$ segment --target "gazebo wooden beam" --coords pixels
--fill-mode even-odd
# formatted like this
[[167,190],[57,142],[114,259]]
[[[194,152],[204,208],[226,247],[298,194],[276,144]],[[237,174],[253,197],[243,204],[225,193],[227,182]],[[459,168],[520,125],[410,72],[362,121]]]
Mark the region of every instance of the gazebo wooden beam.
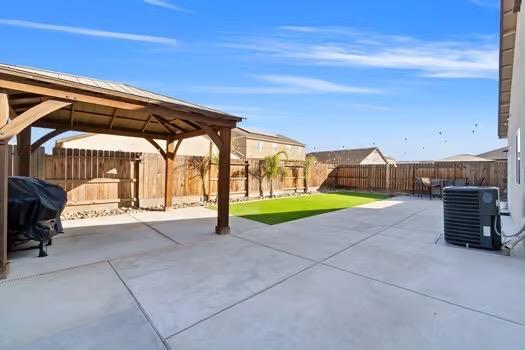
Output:
[[176,127],[169,123],[171,122],[167,120],[161,116],[154,115],[152,114],[158,123],[163,126],[165,130],[172,134],[177,134],[178,130]]
[[174,138],[169,138],[166,143],[165,162],[165,188],[164,195],[165,193],[164,210],[167,211],[172,208],[173,200],[173,194],[174,170],[175,160],[176,154],[181,143],[183,139],[179,139],[177,142]]
[[75,124],[73,128],[70,127],[69,123],[63,123],[47,121],[38,121],[33,124],[33,126],[38,127],[52,129],[59,129],[65,131],[75,131],[91,133],[97,133],[113,135],[121,136],[136,137],[150,137],[156,139],[166,139],[170,135],[164,134],[160,134],[147,132],[141,133],[133,130],[117,129],[110,129],[103,126],[94,126],[79,124],[80,123]]
[[[7,225],[8,213],[7,211],[8,199],[8,140],[4,140],[0,139],[0,278],[5,278],[7,271]],[[6,125],[9,119],[9,103],[7,94],[0,93],[0,127]]]
[[146,112],[161,116],[169,120],[174,119],[179,119],[183,121],[187,120],[191,122],[200,122],[205,123],[209,125],[222,126],[228,126],[234,128],[237,122],[233,120],[229,120],[201,115],[195,113],[179,111],[170,110],[165,108],[154,106],[149,106],[144,108]]
[[188,138],[205,135],[207,133],[203,130],[193,130],[195,131],[191,131],[183,133],[178,134],[174,136],[173,137],[174,140],[182,140]]
[[59,89],[49,87],[42,83],[36,82],[31,82],[31,84],[23,82],[10,80],[0,77],[0,87],[14,90],[27,92],[63,99],[84,102],[107,106],[128,110],[136,110],[144,108],[144,104],[139,104],[116,100],[95,96],[95,94],[90,94],[86,92],[76,92]]
[[19,115],[10,123],[0,127],[0,139],[8,140],[15,136],[19,133],[24,129],[30,126],[41,118],[48,114],[53,112],[66,106],[70,105],[70,102],[66,102],[53,100],[47,100],[30,109]]
[[217,200],[218,210],[217,225],[215,231],[218,234],[227,234],[230,232],[229,221],[229,208],[230,186],[230,174],[231,140],[231,128],[227,127],[220,127],[219,134],[223,146],[219,150],[219,163],[218,186],[218,191]]
[[67,131],[65,130],[61,130],[57,129],[57,130],[50,131],[50,132],[44,135],[34,142],[31,146],[31,153],[33,153],[37,150],[45,143],[55,137]]
[[165,150],[161,149],[163,148],[153,139],[151,138],[144,138],[152,145],[153,145],[166,161],[167,157],[166,159],[167,156]]
[[203,123],[197,122],[196,125],[202,130],[206,132],[206,133],[215,144],[220,151],[224,146],[223,140],[221,138],[214,129]]

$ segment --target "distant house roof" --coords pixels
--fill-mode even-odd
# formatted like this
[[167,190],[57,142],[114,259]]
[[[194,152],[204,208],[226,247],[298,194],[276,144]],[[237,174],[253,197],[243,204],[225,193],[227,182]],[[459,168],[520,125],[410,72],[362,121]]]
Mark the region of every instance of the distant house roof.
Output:
[[306,156],[315,156],[318,161],[322,163],[342,164],[349,165],[358,165],[362,163],[362,161],[375,151],[377,150],[386,163],[393,164],[382,153],[377,147],[370,147],[372,148],[349,149],[331,151],[327,151],[311,152]]
[[508,146],[506,146],[494,150],[483,153],[477,155],[477,157],[479,157],[492,160],[507,160],[508,158]]
[[265,131],[258,130],[250,128],[243,128],[237,127],[231,131],[235,134],[247,137],[248,138],[273,142],[277,142],[294,145],[301,146],[305,147],[305,144],[285,136],[281,134],[270,133]]
[[397,162],[394,158],[390,156],[384,155],[384,157],[386,160],[388,164],[396,165],[397,163]]
[[492,161],[489,159],[483,158],[476,156],[468,154],[460,154],[448,157],[447,157],[440,160],[438,161],[443,162],[471,162],[488,161]]
[[92,133],[81,133],[79,134],[70,136],[62,138],[56,140],[55,145],[55,147],[62,147],[63,143],[76,140],[82,139],[98,134]]

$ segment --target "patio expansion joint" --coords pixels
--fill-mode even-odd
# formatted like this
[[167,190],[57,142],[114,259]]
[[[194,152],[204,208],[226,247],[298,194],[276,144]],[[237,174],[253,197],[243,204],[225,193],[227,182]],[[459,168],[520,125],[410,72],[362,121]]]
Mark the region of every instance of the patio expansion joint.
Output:
[[466,306],[459,304],[437,297],[415,290],[382,280],[366,275],[339,267],[326,263],[322,262],[321,265],[339,270],[340,271],[364,278],[383,284],[407,291],[425,297],[448,304],[449,305],[457,307],[481,314],[501,320],[507,322],[515,324],[520,326],[525,327],[525,323],[520,322],[516,321],[492,314],[479,310]]
[[181,245],[183,244],[179,242],[174,239],[173,239],[159,230],[155,228],[151,225],[137,217],[133,216],[133,215],[128,213],[129,216],[135,219],[160,235],[169,240],[179,245]]
[[422,212],[427,209],[423,209],[411,214],[396,222],[383,228],[376,232],[371,234],[368,236],[361,239],[342,249],[319,261],[319,263],[322,263],[327,260],[349,249],[354,247],[359,244],[384,232],[397,225],[421,213]]
[[[296,272],[263,289],[248,296],[220,310],[192,324],[166,337],[166,342],[171,338],[176,336],[204,322],[244,302],[257,296],[275,287],[300,274],[320,264],[318,263],[314,263],[311,265],[307,266]],[[300,258],[304,260],[306,259]]]
[[292,253],[284,250],[267,245],[241,236],[238,236],[234,234],[229,234],[232,236],[245,241],[273,250],[279,252],[284,253],[291,256],[305,260],[307,260],[313,263],[318,263],[318,261],[310,258]]
[[100,260],[84,264],[72,266],[67,267],[55,270],[29,275],[21,276],[13,278],[9,278],[2,280],[0,280],[0,285],[4,284],[13,283],[15,282],[33,278],[37,278],[51,274],[85,267],[94,265],[106,262],[108,260],[102,259],[104,260]]
[[124,280],[110,261],[106,261],[115,274],[122,284],[126,289],[135,302],[138,308],[145,318],[149,325],[162,343],[165,349],[169,350],[169,347],[166,341],[168,338],[164,339],[158,330],[154,325],[153,322],[146,312],[142,305],[132,291],[125,282]]

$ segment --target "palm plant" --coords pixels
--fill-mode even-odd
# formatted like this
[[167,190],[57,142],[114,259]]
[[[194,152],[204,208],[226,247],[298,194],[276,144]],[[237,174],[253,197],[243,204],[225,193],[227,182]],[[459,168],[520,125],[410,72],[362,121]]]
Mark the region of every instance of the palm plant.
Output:
[[263,172],[266,178],[268,178],[270,183],[270,197],[274,198],[273,187],[273,180],[280,176],[284,173],[285,168],[282,161],[282,157],[288,160],[288,154],[284,151],[280,151],[272,155],[266,156],[263,160]]
[[304,168],[304,191],[308,193],[308,180],[310,173],[311,168],[317,163],[317,160],[315,156],[310,156],[305,159],[305,160],[303,164]]
[[208,202],[209,198],[209,194],[206,187],[206,176],[208,173],[212,164],[217,164],[218,162],[216,154],[211,156],[200,157],[202,156],[195,156],[188,159],[189,168],[196,172],[200,178],[202,187],[203,200]]
[[264,164],[262,160],[258,161],[255,167],[249,167],[249,175],[250,175],[256,179],[258,183],[259,193],[259,197],[264,197],[263,185],[263,181],[265,177],[264,170]]

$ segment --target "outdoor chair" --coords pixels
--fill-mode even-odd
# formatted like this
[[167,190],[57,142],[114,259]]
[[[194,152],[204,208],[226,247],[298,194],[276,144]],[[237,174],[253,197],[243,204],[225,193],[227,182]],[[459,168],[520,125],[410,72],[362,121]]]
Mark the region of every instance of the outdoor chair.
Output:
[[485,177],[483,177],[479,179],[474,185],[475,186],[483,186],[485,179]]
[[417,197],[422,197],[423,195],[423,188],[424,190],[423,184],[421,178],[422,177],[416,177],[416,185]]
[[[433,195],[437,194],[438,196],[441,194],[442,190],[441,183],[432,182],[430,178],[426,177],[421,177],[422,189],[422,193],[427,192],[429,196],[430,199],[432,199]],[[437,193],[433,190],[437,189],[438,191]]]
[[458,179],[454,180],[453,185],[454,186],[468,186],[468,178],[463,178],[465,179]]

